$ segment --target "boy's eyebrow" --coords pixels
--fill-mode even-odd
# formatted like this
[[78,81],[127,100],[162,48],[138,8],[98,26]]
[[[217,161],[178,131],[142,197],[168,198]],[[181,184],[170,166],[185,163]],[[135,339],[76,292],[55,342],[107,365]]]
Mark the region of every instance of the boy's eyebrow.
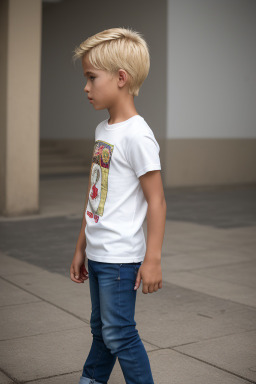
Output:
[[85,76],[88,74],[95,74],[95,73],[91,71],[88,71],[84,73],[84,77]]

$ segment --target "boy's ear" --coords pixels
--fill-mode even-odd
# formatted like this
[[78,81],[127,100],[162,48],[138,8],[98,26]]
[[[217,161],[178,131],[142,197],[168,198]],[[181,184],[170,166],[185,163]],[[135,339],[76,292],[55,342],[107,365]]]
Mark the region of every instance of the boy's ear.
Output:
[[126,71],[122,69],[119,69],[118,74],[118,80],[122,83],[120,84],[125,84],[128,80],[128,76]]

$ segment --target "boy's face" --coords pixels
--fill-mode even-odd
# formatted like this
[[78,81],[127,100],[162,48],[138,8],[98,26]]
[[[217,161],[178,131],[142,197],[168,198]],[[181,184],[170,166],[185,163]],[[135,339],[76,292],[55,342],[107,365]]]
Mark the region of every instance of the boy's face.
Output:
[[84,89],[88,97],[93,101],[89,101],[94,107],[94,108],[98,110],[111,108],[112,105],[115,104],[118,99],[118,74],[113,75],[106,71],[97,69],[92,66],[88,59],[87,53],[82,60],[82,64],[84,75],[87,79],[86,85]]

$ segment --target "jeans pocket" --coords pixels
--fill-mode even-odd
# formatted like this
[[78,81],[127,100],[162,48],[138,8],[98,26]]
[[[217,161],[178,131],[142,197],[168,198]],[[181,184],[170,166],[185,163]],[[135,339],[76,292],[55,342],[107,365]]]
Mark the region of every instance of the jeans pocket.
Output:
[[124,264],[120,264],[120,266],[119,273],[120,271],[119,278],[122,280],[130,281],[133,284],[135,281],[138,269],[140,266],[140,265],[133,263],[122,263]]

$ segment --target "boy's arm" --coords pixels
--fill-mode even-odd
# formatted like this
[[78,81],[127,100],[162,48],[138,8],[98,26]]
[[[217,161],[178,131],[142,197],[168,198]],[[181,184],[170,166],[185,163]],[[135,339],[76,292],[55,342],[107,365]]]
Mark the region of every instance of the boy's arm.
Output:
[[82,221],[81,228],[77,242],[76,247],[76,251],[78,250],[84,252],[86,248],[86,239],[85,234],[86,220],[85,215],[88,202],[89,194],[91,186],[91,174],[92,168],[91,166],[90,172],[88,184],[87,195],[86,194],[85,206],[83,212],[83,217]]
[[167,206],[164,193],[160,170],[155,170],[146,173],[139,178],[143,191],[143,192],[148,204],[147,217],[147,245],[145,257],[143,263],[138,272],[135,287],[138,288],[142,277],[143,282],[143,293],[151,293],[156,291],[160,288],[162,288],[161,255],[163,241],[164,237],[166,217],[166,210]]
[[159,170],[151,171],[140,177],[140,181],[143,191],[143,192],[148,204],[147,215],[147,247],[145,256],[144,261],[161,262],[161,258],[162,246],[164,237],[166,217],[166,207],[167,207],[162,183],[161,174]]
[[88,279],[88,271],[86,270],[84,262],[85,262],[85,256],[86,242],[85,231],[86,223],[85,214],[87,206],[89,195],[91,184],[91,177],[92,165],[91,167],[90,173],[89,177],[87,193],[84,210],[83,213],[83,218],[81,228],[75,249],[75,251],[72,262],[70,268],[70,276],[71,280],[77,283],[84,283],[84,281]]

